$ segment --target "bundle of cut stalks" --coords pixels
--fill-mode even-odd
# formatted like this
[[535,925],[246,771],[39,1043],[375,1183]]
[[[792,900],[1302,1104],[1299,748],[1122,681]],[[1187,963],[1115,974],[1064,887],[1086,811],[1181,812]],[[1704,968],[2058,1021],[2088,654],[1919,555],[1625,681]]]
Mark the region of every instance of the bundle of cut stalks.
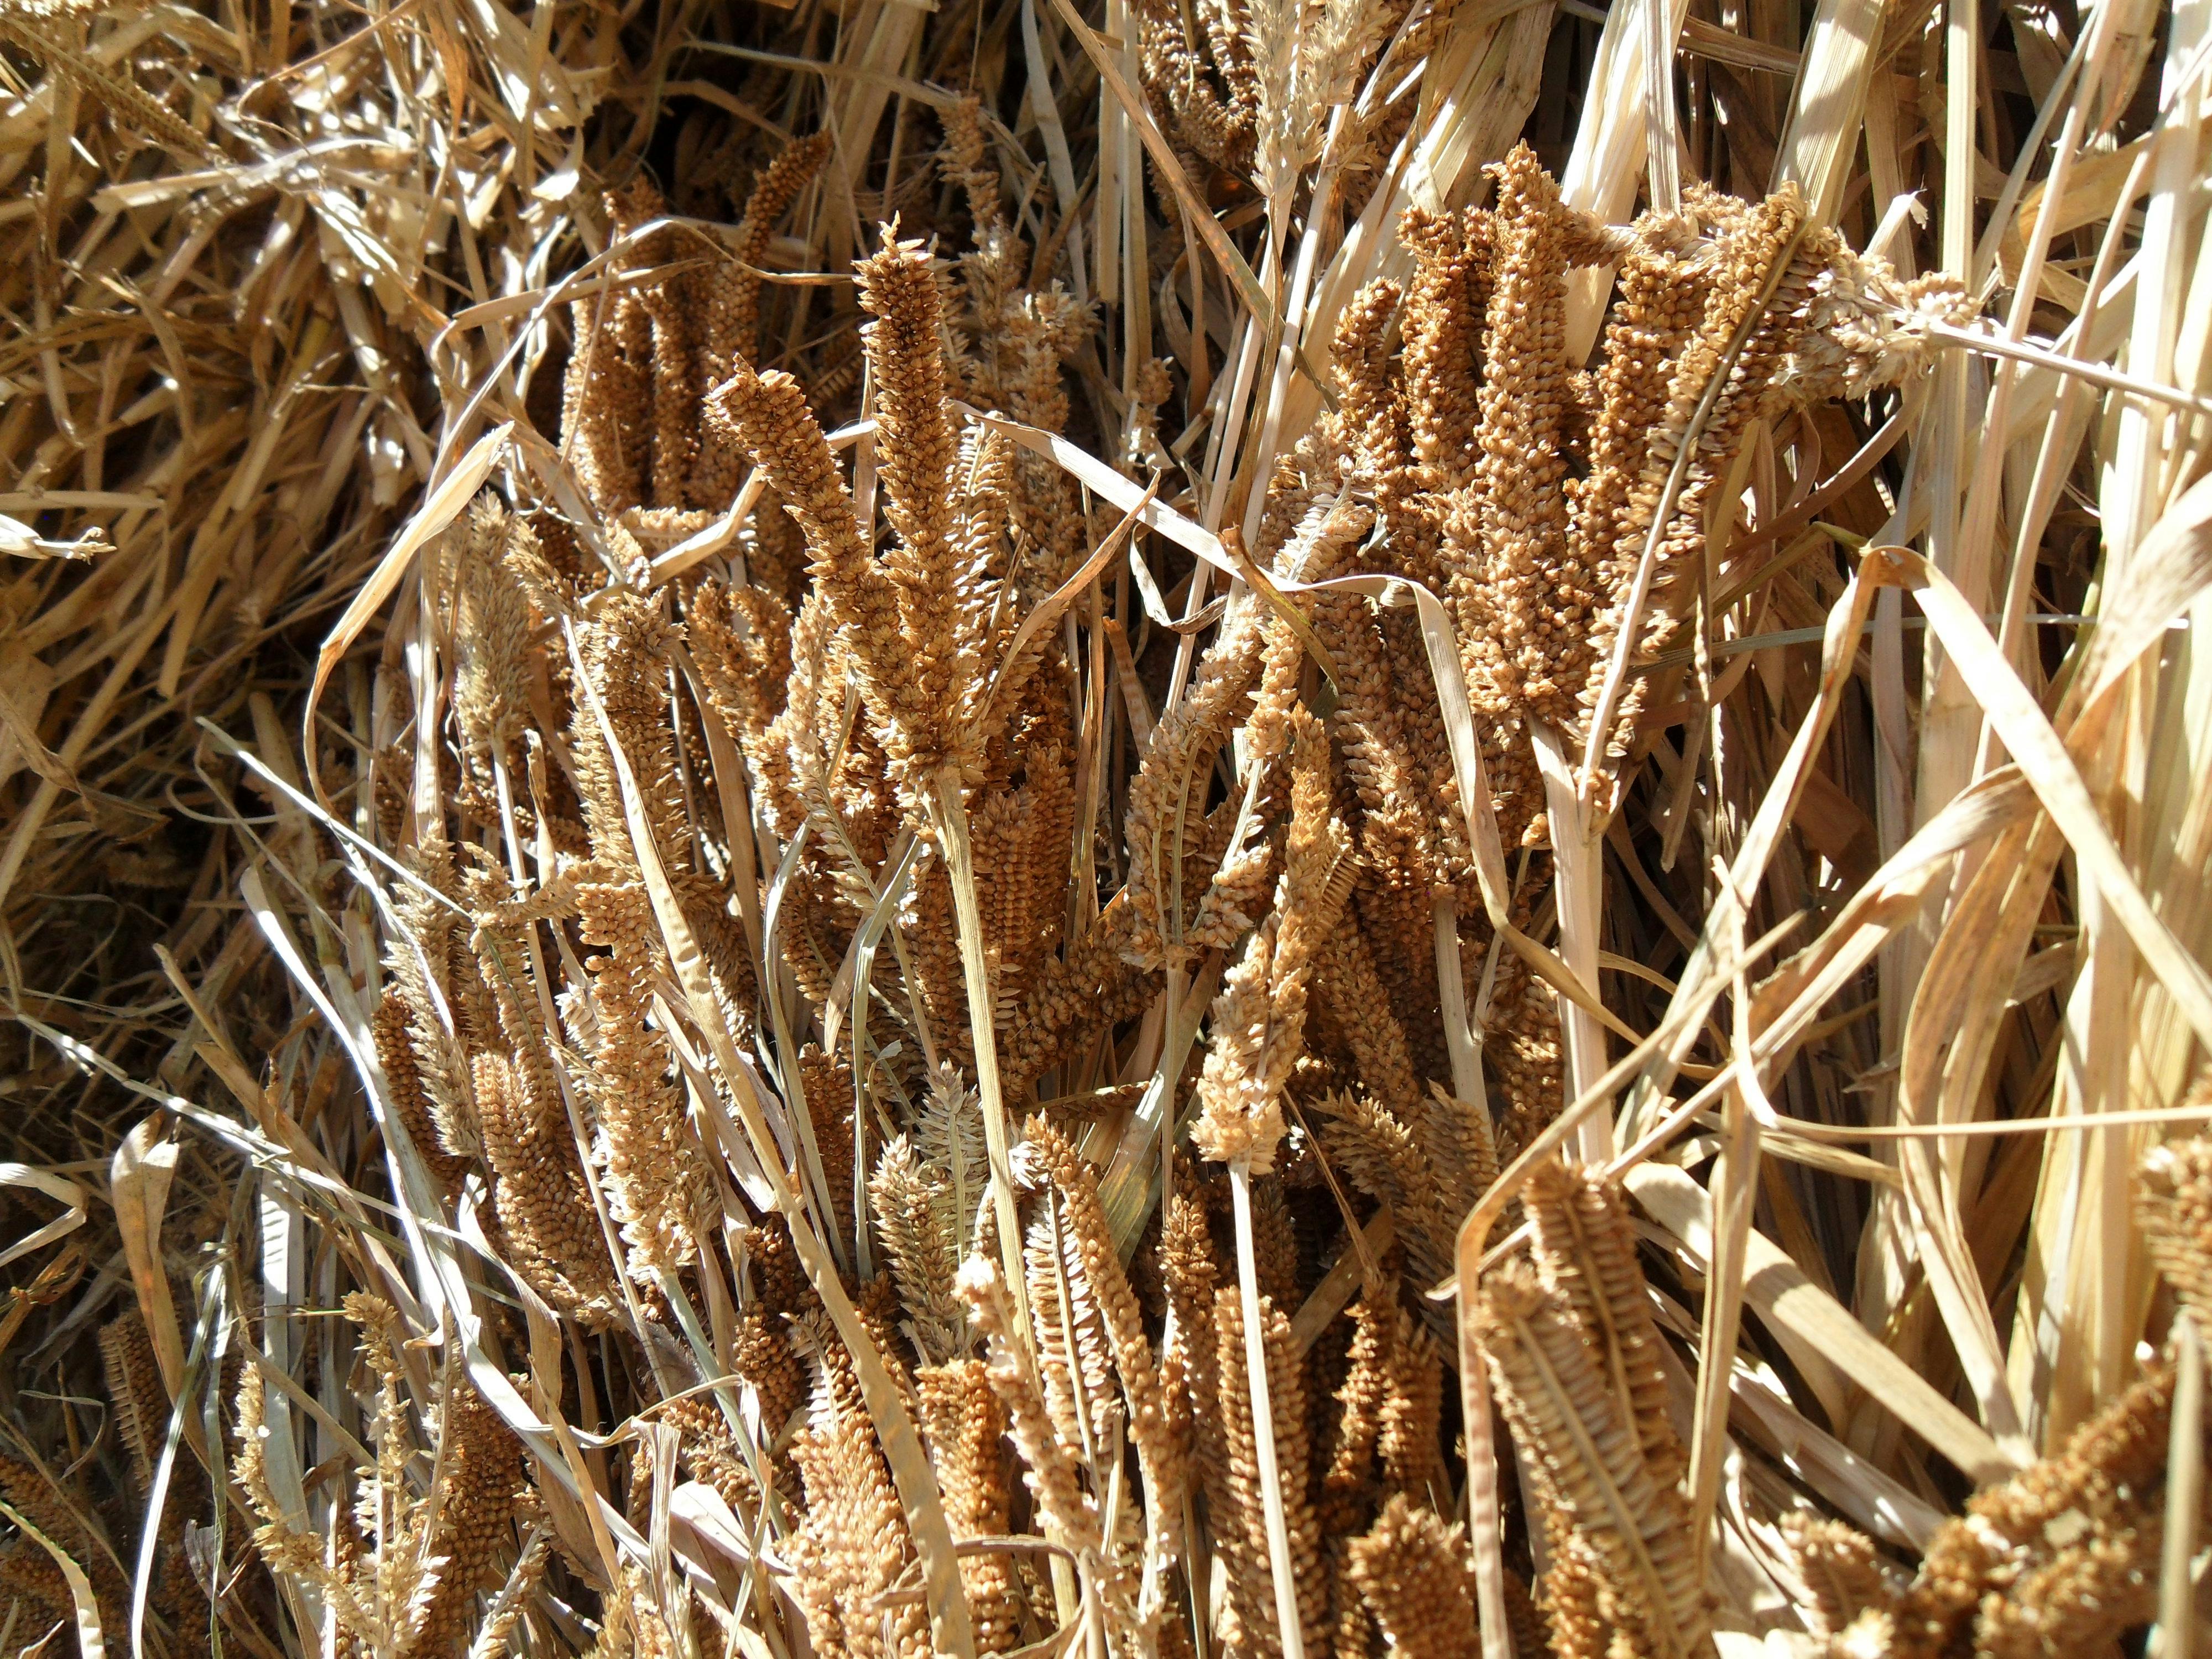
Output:
[[2065,4],[1213,0],[605,7],[446,0],[350,9],[0,3],[8,305],[0,939],[10,1024],[0,1423],[0,1653],[729,1659],[1019,1653],[1124,1658],[2188,1655],[2205,1625],[2204,1322],[2212,1318],[2212,679],[2194,653],[2212,574],[2212,0]]

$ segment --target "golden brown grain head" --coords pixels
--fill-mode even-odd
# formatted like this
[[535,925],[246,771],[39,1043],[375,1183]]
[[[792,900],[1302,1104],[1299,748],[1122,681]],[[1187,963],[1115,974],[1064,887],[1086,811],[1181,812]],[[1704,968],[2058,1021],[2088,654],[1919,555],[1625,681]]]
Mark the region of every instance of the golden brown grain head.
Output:
[[1402,1494],[1394,1496],[1372,1529],[1349,1545],[1350,1577],[1393,1651],[1443,1659],[1468,1650],[1468,1636],[1474,1626],[1474,1587],[1461,1527],[1446,1527],[1432,1510],[1413,1507]]
[[2201,1321],[2212,1308],[2212,1142],[2201,1136],[2166,1143],[2145,1153],[2136,1173],[2136,1217],[2160,1272]]

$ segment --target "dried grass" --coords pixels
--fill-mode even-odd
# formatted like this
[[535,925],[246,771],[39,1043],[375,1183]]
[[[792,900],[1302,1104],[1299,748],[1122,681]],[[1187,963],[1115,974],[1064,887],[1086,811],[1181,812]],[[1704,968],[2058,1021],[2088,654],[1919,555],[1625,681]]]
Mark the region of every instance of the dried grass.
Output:
[[304,1656],[1442,1655],[2191,1653],[2200,1631],[2212,1116],[2212,681],[2194,648],[2212,567],[2212,249],[2204,189],[2212,5],[1747,4],[883,0],[627,8],[415,0],[380,9],[0,2],[0,984],[6,993],[0,1653]]

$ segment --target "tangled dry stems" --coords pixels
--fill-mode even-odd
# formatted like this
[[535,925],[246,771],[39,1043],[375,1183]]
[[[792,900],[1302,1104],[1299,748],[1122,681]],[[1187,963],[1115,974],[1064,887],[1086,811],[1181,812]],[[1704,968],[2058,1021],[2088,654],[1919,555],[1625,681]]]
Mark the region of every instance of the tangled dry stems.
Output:
[[[250,1115],[193,1119],[266,1170],[202,1275],[190,1372],[137,1312],[100,1329],[121,1484],[101,1516],[34,1455],[0,1461],[13,1648],[87,1622],[173,1650],[414,1655],[1016,1652],[1463,1655],[1486,1649],[1684,1657],[1783,1620],[1746,1581],[1801,1586],[1800,1640],[1834,1655],[2041,1654],[2107,1644],[2160,1616],[2166,1460],[2203,1426],[2174,1418],[2212,1273],[2207,1143],[2172,1141],[2142,1159],[2137,1207],[2167,1352],[1904,1550],[1877,1522],[1945,1491],[1790,1350],[1789,1389],[1756,1334],[1724,1360],[1698,1347],[1717,1293],[1671,1234],[1646,1251],[1617,1168],[1560,1150],[1577,1072],[1563,914],[1577,860],[1647,787],[1671,863],[1698,755],[1656,735],[1715,710],[1716,549],[1777,519],[1778,433],[1806,499],[1823,423],[1927,397],[1935,331],[1978,314],[1963,283],[1856,252],[1793,184],[1738,197],[1703,184],[1624,225],[1575,207],[1526,143],[1491,167],[1485,200],[1393,214],[1403,269],[1352,292],[1335,322],[1326,413],[1247,466],[1249,544],[1163,415],[1202,409],[1192,362],[1126,350],[1118,394],[1092,400],[1103,333],[1064,240],[1083,203],[1002,177],[1010,137],[975,96],[941,98],[942,155],[886,168],[879,234],[853,265],[856,358],[799,349],[806,304],[767,282],[781,232],[862,204],[830,127],[760,151],[726,235],[705,236],[641,174],[600,203],[601,278],[565,305],[537,444],[423,542],[378,656],[352,678],[343,760],[266,782],[308,952],[258,896],[261,935],[329,975],[292,1025],[344,1036],[303,1085],[253,1080],[219,1018],[197,1051]],[[1138,4],[1121,46],[1186,173],[1249,181],[1279,303],[1290,224],[1353,221],[1378,198],[1416,101],[1363,95],[1449,40],[1451,8]],[[1173,524],[1243,577],[1211,609],[1204,565],[1183,571],[1183,620],[1128,596],[1181,554],[1078,574],[1121,516],[1051,442],[1074,428],[1140,484],[1179,470]],[[1765,1468],[1714,1512],[1701,1369],[1775,1395],[1862,1484],[1838,1498]],[[304,490],[297,546],[187,565],[188,605],[249,610],[289,586],[335,492]],[[55,69],[175,153],[225,154],[132,80]],[[9,728],[32,822],[74,787],[91,733],[53,748]],[[198,619],[173,631],[161,694],[259,644],[202,656]],[[1827,599],[1797,545],[1760,579],[1817,621]],[[74,15],[15,9],[8,41],[52,63]],[[1578,273],[1612,272],[1591,354],[1572,348]],[[409,273],[374,270],[385,324],[346,323],[368,373]],[[11,881],[64,879],[35,827],[10,843]],[[421,437],[398,404],[362,398],[355,421],[389,423],[388,458]],[[172,1303],[159,1253],[122,1264],[144,1307]],[[180,422],[179,467],[248,442]],[[372,1103],[358,1138],[317,1121],[343,1089]],[[1723,862],[1743,827],[1716,803],[1702,831]],[[1463,1218],[1510,1187],[1499,1224],[1469,1243]],[[1556,757],[1588,755],[1592,775],[1563,795]],[[1760,1222],[1811,1233],[1793,1196]],[[1703,1060],[1749,1065],[1717,1030]],[[54,607],[82,626],[100,589]]]

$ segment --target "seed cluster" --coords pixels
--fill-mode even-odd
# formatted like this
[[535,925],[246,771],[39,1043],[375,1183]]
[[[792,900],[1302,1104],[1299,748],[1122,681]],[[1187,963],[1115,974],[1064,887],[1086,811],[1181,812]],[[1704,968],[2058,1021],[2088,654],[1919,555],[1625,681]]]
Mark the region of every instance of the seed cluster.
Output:
[[[760,362],[761,259],[825,144],[802,139],[763,173],[728,259],[685,262],[646,185],[610,202],[624,283],[577,305],[561,433],[591,513],[480,502],[428,562],[453,788],[380,793],[385,849],[410,872],[371,1028],[397,1141],[521,1293],[530,1389],[623,1390],[635,1416],[589,1456],[618,1456],[635,1549],[595,1585],[603,1652],[692,1653],[734,1620],[827,1656],[1015,1652],[1060,1639],[1115,1657],[1471,1654],[1483,1603],[1459,1479],[1462,1359],[1482,1364],[1516,1475],[1500,1527],[1513,1638],[1576,1659],[1711,1653],[1717,1612],[1692,1520],[1674,1352],[1618,1182],[1553,1154],[1529,1164],[1480,1280],[1459,1284],[1472,1343],[1429,1291],[1462,1266],[1461,1221],[1564,1108],[1559,1007],[1527,949],[1557,904],[1540,741],[1598,753],[1601,822],[1637,745],[1642,663],[1683,617],[1720,490],[1756,431],[1808,399],[1895,381],[1919,363],[1899,319],[1959,302],[1850,254],[1788,191],[1749,204],[1702,189],[1623,229],[1575,212],[1525,146],[1495,167],[1489,206],[1407,216],[1408,276],[1359,290],[1337,325],[1332,408],[1274,463],[1226,599],[1133,639],[1099,575],[1068,580],[1109,527],[1054,451],[1088,313],[1033,275],[973,101],[946,107],[945,178],[969,203],[972,246],[954,261],[889,227],[855,265],[866,399],[833,441],[830,389]],[[349,1304],[380,1402],[349,1528],[329,1552],[298,1528],[270,1482],[258,1376],[240,1388],[240,1477],[270,1570],[328,1598],[357,1644],[404,1655],[504,1640],[545,1573],[580,1574],[593,1522],[558,1501],[463,1364],[418,1390],[392,1307]],[[1843,1522],[1793,1523],[1788,1548],[1837,1652],[2043,1651],[2140,1620],[2172,1379],[2160,1369],[2063,1455],[1976,1498],[1908,1582]],[[1201,5],[1191,20],[1139,6],[1139,54],[1182,145],[1267,179],[1300,166],[1280,100],[1379,48],[1351,19]],[[1393,583],[1440,599],[1514,885],[1492,915],[1426,633]],[[2203,1172],[2172,1154],[2146,1177],[2160,1264],[2186,1296],[2203,1289]],[[752,1585],[735,1604],[660,1576],[654,1549],[674,1516],[738,1540]],[[1156,465],[1172,383],[1158,363],[1129,378],[1124,465]],[[1618,268],[1597,356],[1568,358],[1570,273]],[[745,487],[757,501],[730,554],[664,569]],[[438,1450],[428,1492],[409,1459],[415,1398]]]

